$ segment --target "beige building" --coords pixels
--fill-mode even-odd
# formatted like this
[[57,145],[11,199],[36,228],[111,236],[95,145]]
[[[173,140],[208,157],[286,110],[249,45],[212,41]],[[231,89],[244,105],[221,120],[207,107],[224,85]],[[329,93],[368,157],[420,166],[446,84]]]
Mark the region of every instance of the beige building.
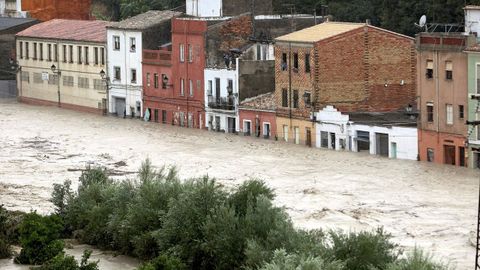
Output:
[[21,32],[16,35],[17,57],[18,64],[21,69],[17,78],[19,99],[23,102],[36,104],[55,105],[61,107],[93,112],[105,112],[107,102],[107,86],[106,81],[102,79],[101,71],[105,71],[106,61],[106,30],[107,22],[99,21],[88,21],[56,19],[33,26]]

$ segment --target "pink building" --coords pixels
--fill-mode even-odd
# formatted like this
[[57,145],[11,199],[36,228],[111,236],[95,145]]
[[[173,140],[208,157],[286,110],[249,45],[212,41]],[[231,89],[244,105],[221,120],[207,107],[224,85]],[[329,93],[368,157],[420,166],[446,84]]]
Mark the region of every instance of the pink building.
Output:
[[277,139],[276,128],[276,122],[275,105],[274,92],[269,93],[246,99],[240,104],[239,108],[240,130],[246,136],[251,136],[262,137],[266,139]]

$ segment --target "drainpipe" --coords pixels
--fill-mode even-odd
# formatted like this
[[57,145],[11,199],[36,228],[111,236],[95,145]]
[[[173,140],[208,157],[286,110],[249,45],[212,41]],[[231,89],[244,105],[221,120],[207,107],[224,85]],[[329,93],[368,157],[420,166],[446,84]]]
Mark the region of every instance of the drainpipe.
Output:
[[290,130],[291,129],[292,121],[292,55],[291,42],[289,42],[289,54],[288,58],[289,76],[289,96],[287,97],[289,108]]

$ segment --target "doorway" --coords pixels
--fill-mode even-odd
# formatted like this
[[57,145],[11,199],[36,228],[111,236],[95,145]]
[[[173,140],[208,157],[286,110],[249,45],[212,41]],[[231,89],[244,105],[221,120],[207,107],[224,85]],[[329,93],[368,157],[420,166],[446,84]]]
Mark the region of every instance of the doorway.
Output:
[[448,145],[444,145],[444,162],[445,164],[454,165],[456,164],[455,146]]
[[126,113],[126,102],[124,98],[114,98],[115,106],[115,113],[120,117],[125,117]]
[[365,151],[369,151],[370,149],[370,143],[369,132],[363,131],[357,131],[357,150],[358,152]]
[[336,150],[336,134],[334,133],[330,133],[330,147],[328,148],[335,150]]
[[312,146],[311,137],[311,130],[310,128],[306,128],[306,144],[309,148],[310,147]]
[[251,130],[251,122],[249,121],[244,121],[244,135],[246,136],[250,136]]
[[283,125],[283,134],[285,142],[288,142],[288,134],[289,136],[288,132],[289,130],[288,125]]
[[388,134],[380,133],[376,133],[376,154],[380,156],[388,157],[389,153],[389,148],[388,150],[389,144],[389,138]]
[[300,144],[300,131],[299,127],[295,127],[294,130],[295,140],[295,144]]
[[154,120],[155,122],[159,122],[159,113],[158,109],[154,109]]
[[215,129],[218,133],[220,130],[220,126],[221,128],[220,122],[220,118],[219,116],[215,116]]
[[263,126],[263,135],[265,139],[269,139],[270,137],[270,123],[264,123]]
[[465,148],[463,147],[459,147],[459,158],[460,158],[459,162],[459,166],[465,167],[466,166],[465,157]]
[[235,133],[236,131],[236,118],[228,117],[228,133]]
[[397,144],[396,142],[392,142],[391,145],[391,157],[392,159],[396,159],[397,157]]

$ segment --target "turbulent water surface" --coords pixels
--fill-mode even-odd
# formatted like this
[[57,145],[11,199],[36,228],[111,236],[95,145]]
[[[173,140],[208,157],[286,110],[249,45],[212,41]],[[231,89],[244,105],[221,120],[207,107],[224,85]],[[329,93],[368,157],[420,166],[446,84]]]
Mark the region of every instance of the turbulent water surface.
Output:
[[470,269],[473,265],[475,249],[472,244],[476,223],[479,173],[467,169],[408,161],[392,160],[361,154],[329,151],[241,136],[229,135],[143,122],[139,120],[123,119],[81,113],[50,107],[40,107],[0,101],[0,202],[10,209],[27,211],[34,209],[43,212],[51,212],[52,206],[48,200],[54,183],[62,183],[66,178],[75,182],[87,163],[105,166],[114,171],[117,178],[133,177],[143,159],[149,157],[155,166],[177,166],[182,177],[193,177],[207,174],[218,179],[225,187],[232,187],[249,178],[262,178],[277,192],[276,203],[280,206],[284,206],[298,227],[310,229],[317,228],[339,228],[347,230],[371,229],[381,226],[394,235],[396,241],[408,250],[416,245],[433,252],[437,258],[448,260],[459,269]]

